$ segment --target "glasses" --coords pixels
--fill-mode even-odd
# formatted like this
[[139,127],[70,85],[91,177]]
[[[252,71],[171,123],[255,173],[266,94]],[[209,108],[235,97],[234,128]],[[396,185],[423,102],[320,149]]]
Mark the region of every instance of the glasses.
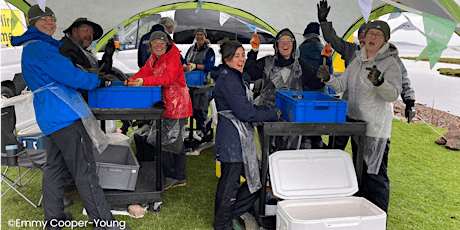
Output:
[[81,29],[83,31],[88,32],[92,34],[94,34],[93,28],[91,26],[90,28],[86,27],[82,27],[78,28]]
[[385,35],[381,34],[369,32],[366,36],[370,38],[374,36],[378,39],[385,37],[383,36]]
[[284,42],[291,43],[292,43],[296,40],[292,38],[287,38],[289,39],[280,39],[279,38],[278,43],[286,43]]
[[203,33],[196,33],[196,36],[205,36],[205,34]]
[[152,41],[153,44],[157,44],[164,45],[166,44],[166,42],[161,40],[156,40]]
[[49,19],[53,22],[55,23],[57,20],[55,17],[51,16],[39,16],[32,19],[39,18],[36,20],[47,21]]

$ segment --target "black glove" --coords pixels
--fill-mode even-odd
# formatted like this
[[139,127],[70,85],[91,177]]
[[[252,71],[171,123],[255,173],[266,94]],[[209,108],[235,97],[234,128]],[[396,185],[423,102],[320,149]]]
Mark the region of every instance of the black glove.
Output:
[[374,86],[380,86],[383,82],[384,81],[383,76],[382,76],[380,71],[377,68],[375,64],[372,68],[368,67],[366,67],[366,70],[370,70],[370,73],[369,73],[367,78],[372,82]]
[[318,14],[318,19],[321,24],[321,22],[325,22],[327,21],[326,18],[330,10],[330,5],[328,8],[327,1],[328,0],[321,0],[319,4],[317,4]]
[[321,80],[325,82],[326,82],[330,80],[329,66],[325,65],[321,65],[318,67],[317,74],[317,78],[323,79]]
[[279,120],[283,113],[282,113],[280,109],[276,108],[274,108],[275,112],[277,113],[278,119]]
[[99,87],[107,87],[111,85],[112,81],[116,81],[119,79],[115,76],[110,74],[105,75],[102,74],[98,75],[98,76],[101,81],[101,85],[100,83]]
[[413,118],[414,118],[416,113],[415,112],[415,101],[413,100],[406,100],[405,102],[406,106],[405,111],[405,116],[407,120],[407,123],[410,123]]
[[153,103],[152,107],[157,109],[161,109],[165,110],[166,109],[165,107],[165,103],[162,101],[158,101],[154,103]]
[[115,51],[115,46],[113,38],[112,38],[106,43],[105,50],[105,54],[111,57],[112,57]]

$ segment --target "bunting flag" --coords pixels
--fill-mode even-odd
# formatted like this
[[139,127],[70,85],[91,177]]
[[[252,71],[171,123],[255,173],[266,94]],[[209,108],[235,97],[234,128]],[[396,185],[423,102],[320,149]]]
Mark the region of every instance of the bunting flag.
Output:
[[429,59],[428,51],[428,47],[425,47],[425,48],[422,52],[416,59],[415,61],[419,61],[423,59]]
[[456,27],[457,23],[425,13],[422,13],[424,25],[426,40],[427,38],[427,50],[429,58],[430,64],[430,68],[431,70],[440,57],[442,53],[447,47],[448,42],[449,42]]
[[396,7],[395,7],[391,13],[388,19],[389,20],[394,19],[400,16],[401,16],[402,13],[400,9]]
[[203,0],[198,0],[197,7],[195,13],[197,13],[202,7],[202,5],[206,4],[201,1]]
[[253,33],[257,33],[257,27],[248,23],[244,23],[251,29],[252,32],[253,30]]
[[46,11],[46,0],[37,0],[37,2],[41,10],[44,12]]
[[406,22],[393,29],[391,32],[392,33],[396,32],[398,30],[417,30],[419,29],[415,26],[409,21]]
[[19,21],[19,20],[14,12],[11,9],[10,13],[11,11],[11,33],[12,33],[16,26]]
[[125,37],[124,30],[124,26],[122,22],[121,24],[117,25],[115,29],[117,32],[119,37],[118,38],[119,41],[123,41]]
[[230,17],[231,16],[226,13],[222,12],[220,12],[220,15],[219,22],[222,27],[223,25]]
[[358,0],[358,2],[360,6],[363,17],[364,18],[366,23],[368,22],[370,14],[371,13],[373,0]]

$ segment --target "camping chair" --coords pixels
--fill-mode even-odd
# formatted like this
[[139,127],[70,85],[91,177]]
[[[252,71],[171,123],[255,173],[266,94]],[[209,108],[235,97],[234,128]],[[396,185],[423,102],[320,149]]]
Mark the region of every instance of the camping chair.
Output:
[[[12,190],[19,194],[23,198],[36,208],[40,206],[44,195],[41,195],[39,202],[36,204],[29,199],[22,193],[18,190],[25,186],[43,170],[46,164],[46,150],[44,149],[39,150],[31,149],[27,149],[20,145],[14,134],[14,130],[16,119],[13,105],[2,109],[2,114],[1,153],[1,165],[6,166],[5,170],[1,173],[1,182],[6,184],[10,187],[2,193],[1,198],[3,198],[8,192]],[[18,167],[18,179],[14,180],[7,173],[10,167]],[[21,182],[26,175],[29,175],[33,172],[35,173],[24,183]],[[28,168],[25,172],[21,174],[21,167]],[[31,170],[36,169],[38,170]]]

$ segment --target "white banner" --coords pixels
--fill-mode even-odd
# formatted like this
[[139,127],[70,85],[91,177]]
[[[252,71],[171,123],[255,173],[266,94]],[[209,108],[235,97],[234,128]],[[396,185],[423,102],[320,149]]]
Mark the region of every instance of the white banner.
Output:
[[368,22],[370,14],[371,13],[373,0],[358,0],[358,2],[360,6],[363,17],[364,18],[366,23]]
[[221,26],[223,26],[223,25],[230,17],[231,16],[226,13],[222,12],[220,12],[220,16],[219,21]]
[[46,0],[37,0],[37,2],[41,10],[44,12],[46,11]]

